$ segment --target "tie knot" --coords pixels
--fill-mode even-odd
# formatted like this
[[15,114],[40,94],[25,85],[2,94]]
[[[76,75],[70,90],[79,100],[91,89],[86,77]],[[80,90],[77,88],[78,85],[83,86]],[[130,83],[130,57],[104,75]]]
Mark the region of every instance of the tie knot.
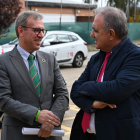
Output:
[[105,59],[109,59],[109,58],[111,54],[109,51],[108,53],[106,53]]
[[28,58],[30,60],[34,60],[35,56],[32,54],[30,54]]

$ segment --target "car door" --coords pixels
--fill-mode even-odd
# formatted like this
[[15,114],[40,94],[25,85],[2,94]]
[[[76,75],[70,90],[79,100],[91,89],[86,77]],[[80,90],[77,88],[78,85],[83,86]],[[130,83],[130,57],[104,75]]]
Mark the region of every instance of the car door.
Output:
[[58,42],[57,35],[53,34],[51,35],[49,35],[44,38],[46,39],[43,39],[40,49],[41,51],[53,54],[56,58],[57,61],[60,61],[61,59],[61,52],[59,50],[58,46]]
[[59,52],[61,53],[61,62],[58,63],[61,63],[70,61],[73,57],[73,53],[74,49],[73,51],[73,46],[70,39],[68,34],[57,34],[58,40],[59,45],[58,43]]

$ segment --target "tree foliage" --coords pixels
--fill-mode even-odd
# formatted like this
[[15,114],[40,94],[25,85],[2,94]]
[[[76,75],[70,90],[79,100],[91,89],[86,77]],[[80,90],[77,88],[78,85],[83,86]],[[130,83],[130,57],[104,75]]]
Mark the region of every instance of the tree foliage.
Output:
[[9,28],[12,23],[14,22],[20,11],[22,7],[21,7],[22,5],[20,1],[18,0],[0,0],[0,34],[2,34],[6,32],[7,28]]
[[[140,8],[138,7],[137,6],[139,1],[140,3],[140,0],[106,0],[106,3],[107,1],[107,6],[110,6],[119,8],[125,12],[126,13],[128,22],[140,22],[140,15],[139,17],[140,13]],[[99,0],[94,0],[92,1],[98,2]],[[101,0],[103,3],[105,0]]]
[[[126,11],[127,5],[129,3],[129,8],[131,5],[134,5],[134,3],[136,2],[136,4],[138,4],[138,2],[140,2],[140,0],[106,0],[107,1],[107,6],[112,6],[112,7],[116,7],[122,9],[125,12]],[[92,0],[96,2],[98,2],[99,0]],[[101,0],[102,2],[104,2],[104,0]],[[86,0],[84,0],[85,2]],[[88,1],[88,0],[87,1]]]
[[130,5],[134,5],[135,1],[137,5],[140,0],[108,0],[107,5],[110,6],[116,7],[122,9],[125,13],[127,6],[128,3],[129,5],[130,8]]

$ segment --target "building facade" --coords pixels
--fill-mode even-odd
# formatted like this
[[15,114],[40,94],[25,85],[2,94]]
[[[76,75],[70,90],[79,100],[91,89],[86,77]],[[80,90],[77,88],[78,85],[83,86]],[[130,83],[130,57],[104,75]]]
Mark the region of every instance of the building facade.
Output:
[[[24,5],[23,9],[25,10],[29,10],[36,11],[41,14],[42,14],[44,18],[43,21],[44,23],[59,22],[85,22],[90,21],[88,22],[93,22],[94,17],[93,17],[94,15],[92,10],[96,8],[98,6],[94,5],[91,5],[83,3],[78,2],[71,0],[64,1],[64,0],[25,0],[25,7]],[[20,0],[23,2],[24,0]],[[62,1],[62,3],[60,2]]]

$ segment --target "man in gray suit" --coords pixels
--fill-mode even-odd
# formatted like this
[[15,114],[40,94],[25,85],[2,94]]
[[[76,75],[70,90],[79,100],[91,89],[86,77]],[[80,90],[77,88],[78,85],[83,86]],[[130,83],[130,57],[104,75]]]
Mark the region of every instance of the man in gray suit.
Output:
[[[4,112],[4,116],[2,128],[2,133],[1,140],[61,140],[61,137],[54,137],[50,135],[53,129],[60,129],[64,114],[66,109],[68,105],[68,92],[65,85],[65,82],[60,72],[59,66],[55,58],[52,54],[48,54],[40,51],[36,51],[40,48],[41,41],[46,32],[42,20],[42,16],[36,12],[30,11],[25,11],[19,15],[15,23],[15,29],[19,40],[19,44],[11,51],[0,56],[0,110]],[[40,128],[38,135],[22,135],[22,127],[36,128]]]

